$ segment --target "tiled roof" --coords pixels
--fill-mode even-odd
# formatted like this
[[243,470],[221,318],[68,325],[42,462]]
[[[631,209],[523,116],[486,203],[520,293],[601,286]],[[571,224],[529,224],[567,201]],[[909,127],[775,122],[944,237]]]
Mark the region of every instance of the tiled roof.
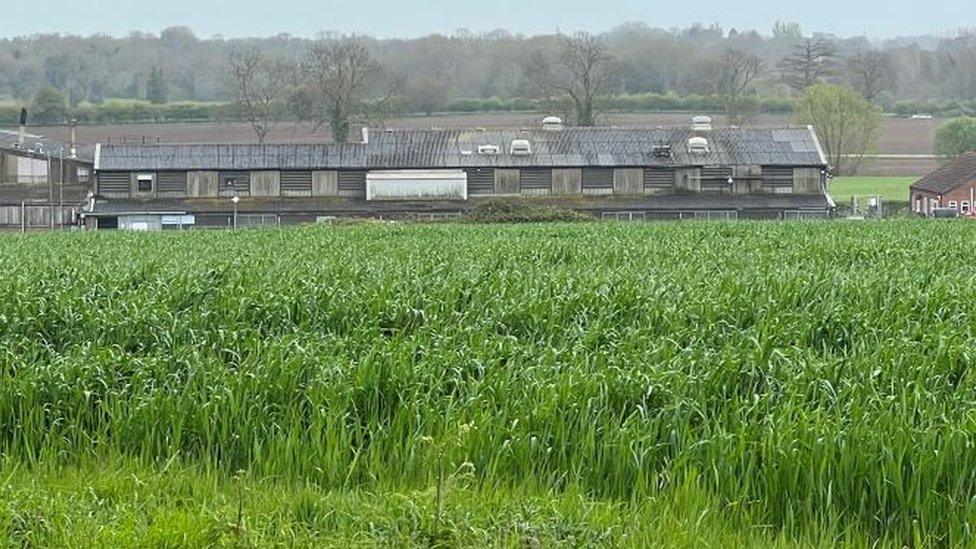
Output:
[[920,179],[911,185],[910,189],[927,191],[942,194],[950,191],[959,186],[976,181],[976,152],[969,152],[961,155],[947,164]]
[[[131,146],[127,145],[101,145],[96,170],[228,170],[297,169],[408,169],[412,168],[529,167],[752,165],[823,166],[825,162],[812,129],[800,128],[723,128],[705,132],[694,132],[689,128],[569,128],[559,131],[533,130],[447,130],[371,131],[368,144],[297,145],[293,144],[251,145],[183,144]],[[709,141],[708,153],[693,153],[687,149],[688,138],[703,136]],[[531,155],[519,156],[510,154],[511,142],[517,139],[527,139],[531,145]],[[673,156],[662,158],[653,154],[654,146],[671,145]],[[479,145],[493,145],[499,148],[499,155],[478,154]]]

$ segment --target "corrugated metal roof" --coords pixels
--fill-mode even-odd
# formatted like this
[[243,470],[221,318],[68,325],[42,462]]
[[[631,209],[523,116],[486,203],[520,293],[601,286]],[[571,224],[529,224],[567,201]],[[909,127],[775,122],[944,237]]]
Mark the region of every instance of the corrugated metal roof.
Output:
[[[54,157],[56,157],[60,148],[67,157],[69,148],[68,144],[39,135],[29,133],[25,133],[23,148],[17,146],[18,140],[18,132],[4,129],[0,129],[0,149],[5,149],[15,151],[19,153],[28,152],[24,150],[36,149],[39,143],[42,147],[44,152],[35,156],[45,156],[48,152]],[[77,149],[78,161],[91,163],[93,156],[93,147],[81,147]]]
[[[261,145],[174,144],[166,145],[102,145],[99,170],[212,170],[313,169],[392,169],[490,167],[531,167],[751,165],[819,166],[825,165],[811,128],[722,128],[699,134],[688,128],[568,128],[561,131],[531,130],[447,130],[371,131],[369,143],[306,145],[285,144]],[[699,154],[688,152],[687,139],[696,135],[705,136],[709,142],[709,152]],[[531,154],[517,157],[509,153],[514,139],[528,139],[532,148]],[[654,156],[652,148],[660,145],[670,145],[674,155],[671,159]],[[501,152],[497,155],[477,154],[480,145],[496,145]]]

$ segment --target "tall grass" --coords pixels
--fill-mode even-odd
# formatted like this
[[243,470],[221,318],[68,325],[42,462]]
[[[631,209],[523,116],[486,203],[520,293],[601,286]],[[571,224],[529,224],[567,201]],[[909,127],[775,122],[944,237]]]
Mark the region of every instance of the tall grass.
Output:
[[0,453],[27,467],[65,466],[113,457],[161,466],[173,462],[228,474],[241,469],[286,483],[311,483],[325,489],[395,491],[437,485],[439,464],[465,468],[479,490],[525,493],[577,493],[630,506],[695,485],[715,500],[721,513],[744,513],[754,525],[789,536],[810,531],[885,540],[893,544],[969,544],[976,511],[976,388],[969,372],[976,347],[976,250],[966,246],[950,257],[945,249],[976,238],[976,224],[902,221],[860,225],[843,223],[463,226],[360,226],[264,232],[155,234],[81,234],[0,237],[0,426]]

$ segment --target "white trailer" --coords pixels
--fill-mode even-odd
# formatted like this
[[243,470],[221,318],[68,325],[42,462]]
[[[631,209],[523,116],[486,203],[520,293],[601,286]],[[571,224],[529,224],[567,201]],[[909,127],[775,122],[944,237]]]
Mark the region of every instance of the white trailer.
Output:
[[394,171],[370,171],[366,177],[366,197],[368,201],[425,200],[467,200],[467,174],[461,170],[396,170]]

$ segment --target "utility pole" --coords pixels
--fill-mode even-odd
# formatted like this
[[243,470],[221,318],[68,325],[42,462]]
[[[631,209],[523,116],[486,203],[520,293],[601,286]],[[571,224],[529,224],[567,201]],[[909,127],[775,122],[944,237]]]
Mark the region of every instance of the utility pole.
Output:
[[[59,147],[59,206],[58,211],[59,229],[64,230],[64,197],[63,193],[64,189],[64,151],[63,147]],[[72,130],[73,132],[73,125]]]

